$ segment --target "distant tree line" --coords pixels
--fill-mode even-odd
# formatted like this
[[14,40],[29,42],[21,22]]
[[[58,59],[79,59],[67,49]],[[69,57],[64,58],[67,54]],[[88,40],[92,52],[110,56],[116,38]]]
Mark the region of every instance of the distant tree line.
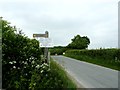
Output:
[[70,40],[73,41],[66,46],[56,46],[53,48],[49,49],[52,55],[56,55],[55,54],[59,55],[63,54],[66,50],[75,49],[87,49],[89,44],[90,44],[90,39],[86,36],[81,37],[80,35],[76,35],[76,37],[75,35],[73,39]]

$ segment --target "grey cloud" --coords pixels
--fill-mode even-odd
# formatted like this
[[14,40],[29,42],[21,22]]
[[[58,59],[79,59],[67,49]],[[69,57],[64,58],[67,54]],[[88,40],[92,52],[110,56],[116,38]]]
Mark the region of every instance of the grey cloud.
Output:
[[77,34],[78,34],[90,37],[91,43],[90,48],[105,47],[116,47],[117,41],[116,34],[117,36],[117,5],[117,1],[113,1],[109,3],[107,2],[102,2],[101,0],[101,3],[93,2],[80,4],[82,3],[82,1],[78,3],[75,0],[75,3],[70,3],[70,4],[66,2],[64,4],[63,1],[57,1],[59,2],[52,0],[54,1],[48,2],[41,2],[37,3],[31,2],[28,3],[24,2],[15,2],[3,3],[0,7],[0,11],[5,17],[9,17],[15,20],[17,24],[21,24],[21,27],[18,27],[23,29],[23,33],[24,31],[28,37],[29,36],[31,39],[33,33],[45,33],[43,32],[47,30],[50,32],[50,36],[52,39],[54,43],[54,45],[67,45],[73,37]]

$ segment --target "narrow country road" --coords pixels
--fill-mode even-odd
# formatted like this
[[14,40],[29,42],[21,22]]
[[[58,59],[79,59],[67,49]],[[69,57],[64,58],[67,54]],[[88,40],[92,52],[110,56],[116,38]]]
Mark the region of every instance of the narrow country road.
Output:
[[86,88],[118,88],[118,71],[110,69],[96,65],[80,61],[70,58],[63,56],[52,56],[53,59],[62,66],[64,67],[67,72],[69,72],[69,74],[83,86]]

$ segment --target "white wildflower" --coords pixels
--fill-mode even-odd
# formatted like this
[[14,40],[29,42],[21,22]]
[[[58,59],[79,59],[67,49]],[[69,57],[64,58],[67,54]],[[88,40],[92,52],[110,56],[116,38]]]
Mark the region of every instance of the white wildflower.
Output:
[[49,64],[45,63],[46,66],[49,66],[47,65]]
[[11,64],[13,64],[13,62],[8,62]]
[[36,84],[37,83],[32,84],[35,86]]
[[46,66],[41,67],[44,69],[45,67]]
[[43,70],[41,70],[41,73],[43,73]]
[[13,61],[13,63],[16,63],[16,61]]
[[27,64],[27,62],[24,62],[24,64]]
[[21,62],[24,63],[24,61]]
[[30,59],[34,59],[34,57],[30,57],[29,59],[32,60]]
[[36,68],[39,69],[40,67],[40,65],[37,65]]
[[39,67],[43,67],[43,63],[42,65]]
[[32,63],[33,64],[36,62],[33,60]]
[[33,65],[32,66],[33,68]]
[[20,69],[20,67],[17,68]]
[[14,69],[17,67],[13,66]]

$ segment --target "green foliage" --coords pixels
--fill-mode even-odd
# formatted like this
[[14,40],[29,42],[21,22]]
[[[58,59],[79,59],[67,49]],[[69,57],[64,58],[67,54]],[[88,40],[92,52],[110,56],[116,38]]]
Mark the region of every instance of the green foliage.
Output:
[[[40,58],[41,53],[41,49],[39,47],[39,43],[38,41],[34,39],[30,39],[26,37],[21,34],[16,34],[15,31],[16,31],[13,27],[12,28],[8,22],[3,20],[2,23],[2,60],[2,67],[3,71],[4,71],[2,76],[3,84],[3,88],[8,89],[17,89],[21,87],[21,89],[24,89],[29,88],[30,81],[32,74],[32,73],[35,69],[35,67],[37,64],[41,64],[40,59],[41,61],[41,56]],[[32,63],[33,61],[37,62],[33,64]]]
[[68,56],[79,60],[88,62],[104,66],[110,68],[118,70],[120,70],[120,49],[102,49],[98,50],[69,50],[65,52],[65,56]]
[[38,72],[33,72],[37,74],[33,74],[32,79],[31,81],[33,82],[30,84],[30,87],[33,87],[29,89],[39,90],[43,89],[48,90],[51,88],[59,90],[67,90],[65,89],[72,90],[76,90],[76,85],[70,80],[72,79],[69,79],[66,73],[62,68],[61,66],[56,63],[56,62],[51,59],[50,65],[50,69],[49,71],[48,66],[44,71],[44,72],[41,71],[41,73],[44,73],[44,74],[41,78],[39,74],[36,73]]
[[[55,64],[51,63],[51,71],[49,68],[48,64],[42,62],[41,55],[43,53],[40,47],[39,48],[39,43],[37,40],[28,38],[24,35],[20,33],[19,34],[15,33],[18,31],[15,28],[10,26],[10,23],[6,22],[8,21],[3,20],[2,23],[2,61],[2,71],[3,69],[2,78],[2,85],[3,89],[12,90],[40,90],[45,88],[45,90],[51,88],[67,88],[67,83],[64,83],[64,79],[66,78],[63,79],[64,76],[61,76],[65,73],[60,74],[60,72],[56,71],[58,67]],[[68,79],[67,77],[66,81]]]
[[57,55],[55,54],[59,55],[63,55],[63,53],[68,49],[65,47],[59,46],[57,47],[56,47],[49,49],[51,55]]
[[[60,86],[61,89],[65,89],[76,90],[77,87],[74,82],[70,79],[69,78],[67,74],[60,65],[58,65],[55,61],[51,60],[51,79],[54,79],[54,82],[59,85],[56,86],[58,87],[54,86],[55,88],[59,88]],[[58,84],[58,82],[59,82],[59,83]]]
[[86,36],[81,37],[80,35],[76,35],[72,40],[71,38],[72,42],[66,47],[74,49],[86,49],[90,43],[90,41],[88,37]]
[[86,36],[81,37],[80,35],[76,35],[72,40],[71,38],[72,41],[69,45],[64,47],[62,46],[57,46],[53,48],[49,49],[52,56],[53,55],[57,55],[55,54],[59,55],[63,55],[63,54],[66,50],[75,49],[86,49],[90,43],[90,41],[88,37]]

